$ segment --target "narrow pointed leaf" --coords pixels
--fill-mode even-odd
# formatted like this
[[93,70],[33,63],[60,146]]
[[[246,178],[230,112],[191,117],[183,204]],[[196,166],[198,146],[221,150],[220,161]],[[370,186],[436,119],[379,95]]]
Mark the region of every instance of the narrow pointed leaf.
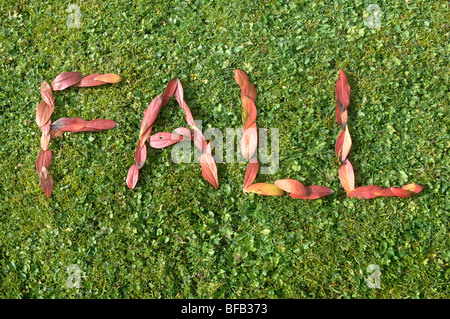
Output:
[[284,179],[280,180],[276,180],[274,184],[281,189],[282,189],[287,192],[290,193],[300,196],[308,196],[309,194],[306,187],[300,182],[296,180],[292,179]]
[[40,142],[41,148],[42,150],[46,150],[48,149],[48,145],[50,141],[50,134],[48,133],[42,133]]
[[177,78],[173,78],[175,79],[171,79],[167,85],[163,93],[162,100],[162,105],[165,106],[169,100],[174,94],[177,87]]
[[183,136],[180,136],[180,135],[167,132],[159,132],[149,137],[151,138],[150,139],[150,146],[153,148],[157,149],[161,149],[166,147],[177,143],[183,140]]
[[349,160],[346,160],[339,168],[339,177],[342,185],[344,189],[347,193],[354,189],[355,187],[354,171],[352,165]]
[[46,149],[48,150],[41,150],[38,156],[36,164],[36,169],[38,174],[41,172],[43,167],[45,167],[48,171],[52,157],[52,153],[50,149]]
[[370,185],[366,186],[362,186],[358,187],[347,193],[348,196],[353,198],[362,199],[370,199],[374,198],[379,197],[379,193],[382,189],[381,187],[374,185]]
[[217,189],[218,189],[218,178],[217,167],[213,157],[211,154],[204,152],[201,157],[201,162],[202,174],[205,179],[212,185]]
[[127,175],[126,181],[127,185],[130,189],[134,189],[136,185],[138,179],[139,173],[139,169],[136,164],[133,164],[130,168]]
[[349,104],[350,98],[350,87],[348,83],[347,78],[345,74],[341,69],[339,72],[338,79],[336,85],[336,89],[335,93],[336,101],[340,111],[343,112],[346,110]]
[[79,132],[86,126],[87,122],[87,121],[84,120],[79,118],[60,118],[54,122],[50,125],[51,129],[60,131],[71,132]]
[[246,82],[242,85],[241,90],[241,99],[242,99],[246,96],[248,96],[254,102],[256,101],[257,95],[255,86],[251,83],[250,82]]
[[250,127],[243,132],[241,140],[241,150],[242,154],[246,160],[249,160],[253,155],[256,152],[258,139],[257,134],[257,128],[256,123],[253,123]]
[[306,186],[306,190],[309,195],[304,196],[296,194],[297,193],[291,193],[290,196],[291,197],[299,199],[310,199],[312,200],[327,196],[333,193],[334,191],[328,187],[317,185]]
[[63,90],[67,88],[76,84],[82,80],[83,76],[83,75],[77,72],[63,72],[60,74],[52,81],[51,86],[54,91],[58,91]]
[[341,131],[336,141],[335,150],[336,154],[339,158],[339,160],[342,164],[346,160],[352,145],[352,142],[348,127],[347,125],[344,130]]
[[341,112],[337,104],[336,105],[335,111],[336,119],[337,121],[342,130],[344,130],[347,124],[348,117],[347,113],[348,113],[346,109],[344,112]]
[[192,127],[193,132],[193,136],[194,144],[197,148],[198,149],[203,152],[204,149],[207,145],[206,139],[205,139],[203,134],[200,129],[199,129],[195,126]]
[[52,180],[46,167],[43,166],[40,173],[39,174],[41,188],[42,188],[44,192],[47,197],[50,197],[53,190],[53,187]]
[[141,168],[142,168],[146,160],[147,156],[147,148],[145,143],[143,143],[142,148],[138,142],[134,157],[136,166],[140,169]]
[[247,167],[244,179],[243,189],[244,189],[249,186],[253,183],[257,175],[259,168],[259,162],[256,158],[254,161],[250,161],[250,162]]
[[107,84],[107,82],[95,80],[96,77],[101,76],[101,74],[93,74],[83,77],[79,83],[74,86],[77,87],[92,87],[99,86]]
[[179,79],[176,79],[176,89],[174,93],[174,95],[178,103],[181,108],[184,108],[185,103],[184,102],[184,93],[183,88]]
[[45,103],[51,108],[50,116],[53,111],[55,107],[55,106],[52,89],[49,84],[45,81],[44,80],[41,84],[41,95]]
[[409,184],[402,186],[402,189],[407,190],[415,194],[419,193],[420,192],[425,188],[423,187],[425,186],[414,183],[411,183],[413,184]]
[[37,124],[39,127],[43,126],[49,121],[54,110],[54,105],[53,107],[45,102],[46,101],[41,101],[38,105],[36,109],[36,120]]
[[88,121],[86,124],[85,129],[90,129],[102,131],[103,130],[108,130],[116,128],[119,124],[116,122],[112,120],[106,119],[95,119]]
[[180,127],[178,128],[173,131],[177,134],[182,135],[186,139],[191,140],[192,136],[191,135],[191,130],[185,127]]
[[262,195],[273,196],[280,196],[284,194],[284,191],[275,185],[274,184],[264,183],[257,183],[249,185],[242,190],[246,193],[254,193]]
[[390,187],[390,189],[395,196],[397,197],[406,198],[410,197],[415,194],[411,191],[407,190],[409,189],[404,189],[400,187]]
[[190,110],[186,103],[183,100],[183,107],[182,107],[185,111],[185,116],[187,124],[191,127],[194,127],[195,125],[194,119]]
[[237,83],[240,87],[243,87],[241,86],[245,84],[244,83],[248,82],[248,78],[246,74],[242,71],[238,69],[237,69],[233,71],[235,75],[235,79]]
[[243,110],[242,114],[243,126],[243,131],[244,131],[251,126],[255,122],[257,115],[257,110],[254,101],[247,96],[245,96],[242,101],[243,103]]
[[138,145],[141,147],[143,146],[148,139],[150,135],[152,130],[152,126],[150,126],[144,133],[140,138]]
[[151,127],[159,114],[162,106],[162,96],[158,94],[152,101],[144,112],[144,116],[141,125],[139,137],[140,137],[146,132],[149,127]]
[[387,188],[376,190],[374,192],[377,196],[382,197],[396,197],[396,196],[392,191],[390,186],[389,188]]
[[94,79],[96,81],[100,81],[108,83],[117,83],[121,81],[122,81],[122,79],[119,75],[111,73],[105,73],[107,74],[103,74],[95,76]]

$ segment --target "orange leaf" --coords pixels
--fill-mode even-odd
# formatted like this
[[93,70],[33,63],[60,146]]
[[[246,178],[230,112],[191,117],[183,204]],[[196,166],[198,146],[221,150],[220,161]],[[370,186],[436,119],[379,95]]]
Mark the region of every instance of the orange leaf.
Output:
[[212,185],[217,189],[218,189],[218,178],[217,167],[213,157],[211,154],[204,152],[201,157],[201,161],[202,173],[203,177]]
[[127,175],[126,181],[127,185],[130,189],[134,189],[137,182],[139,173],[139,169],[136,164],[133,164],[130,168]]
[[119,75],[111,73],[105,73],[107,74],[103,74],[95,76],[94,79],[96,81],[100,81],[108,83],[117,83],[121,81],[122,81],[122,79]]
[[250,185],[252,184],[256,177],[259,169],[259,162],[256,158],[255,160],[251,160],[248,166],[247,167],[244,179],[243,189],[244,189]]
[[257,115],[257,110],[254,101],[247,96],[244,96],[243,100],[242,98],[243,106],[242,118],[243,122],[243,131],[244,131],[248,128],[255,122]]
[[339,177],[342,185],[344,189],[347,193],[351,191],[355,188],[354,171],[352,165],[349,160],[346,160],[339,168]]
[[334,191],[327,187],[323,186],[316,185],[306,186],[306,190],[309,195],[305,196],[299,195],[295,193],[290,193],[290,197],[301,199],[310,199],[312,200],[327,196],[333,193]]
[[183,140],[183,136],[176,134],[165,132],[159,132],[149,137],[151,138],[150,139],[150,146],[153,148],[157,149],[161,149],[166,147],[177,143]]
[[47,197],[50,197],[53,190],[53,187],[52,180],[46,167],[43,166],[40,173],[39,174],[41,188],[42,188],[44,192]]
[[348,83],[347,78],[345,74],[341,69],[339,72],[338,79],[336,84],[336,88],[335,95],[337,104],[341,113],[345,112],[349,104],[350,98],[350,87]]
[[250,82],[246,82],[242,85],[241,90],[241,99],[243,100],[245,96],[248,96],[254,102],[256,101],[257,95],[255,86],[251,83]]
[[347,125],[346,125],[344,130],[341,131],[336,141],[335,150],[336,155],[339,157],[339,160],[342,164],[347,158],[347,157],[352,145],[352,142],[348,127]]
[[256,152],[258,139],[256,122],[254,122],[250,127],[243,132],[241,139],[241,150],[242,154],[246,160],[249,160],[253,155]]
[[264,183],[257,183],[249,185],[242,190],[246,193],[254,193],[262,195],[273,196],[280,196],[284,194],[284,191],[275,185],[274,184]]
[[174,93],[177,88],[178,79],[176,78],[172,78],[168,83],[163,93],[162,100],[162,105],[165,106]]
[[45,167],[48,171],[50,163],[52,159],[52,153],[50,149],[46,149],[48,150],[41,150],[41,151],[38,156],[36,164],[36,168],[38,175],[41,172],[43,167]]
[[[50,116],[55,107],[55,105],[52,90],[49,84],[45,81],[44,80],[41,84],[41,90],[40,88],[41,94],[41,95],[45,103],[49,105],[51,111],[50,114]],[[45,120],[44,123],[46,122]]]
[[336,104],[336,105],[335,111],[336,119],[342,130],[344,130],[347,124],[348,117],[347,112],[347,110],[346,110],[343,112],[340,111],[338,105]]
[[142,168],[146,160],[147,156],[147,148],[145,142],[144,142],[141,147],[139,142],[138,144],[135,153],[134,157],[136,166],[140,169],[141,168]]
[[242,71],[238,69],[237,69],[233,71],[235,75],[235,79],[239,86],[242,87],[243,84],[247,82],[248,82],[248,78],[246,74]]
[[423,187],[425,186],[421,185],[415,183],[411,183],[413,184],[409,184],[402,186],[402,189],[407,190],[416,194],[420,192],[425,188]]
[[80,82],[83,77],[83,75],[77,72],[63,72],[57,76],[52,82],[51,85],[53,90],[56,91],[63,90],[67,88]]
[[306,187],[300,182],[296,180],[292,179],[283,179],[281,180],[276,180],[274,184],[279,188],[289,193],[292,193],[299,196],[308,196],[309,194]]
[[162,96],[158,94],[152,101],[144,112],[144,116],[141,125],[139,137],[140,139],[145,132],[146,132],[149,127],[151,127],[159,114],[162,106]]
[[49,121],[54,110],[54,107],[51,106],[44,101],[41,101],[38,105],[36,109],[36,120],[37,124],[39,127],[43,126]]
[[407,190],[409,189],[404,189],[400,187],[390,187],[391,192],[397,197],[406,198],[410,197],[415,194],[411,191]]
[[380,196],[379,193],[382,189],[381,187],[374,185],[370,185],[366,186],[362,186],[354,189],[347,193],[348,196],[353,198],[362,199],[370,199],[375,198]]

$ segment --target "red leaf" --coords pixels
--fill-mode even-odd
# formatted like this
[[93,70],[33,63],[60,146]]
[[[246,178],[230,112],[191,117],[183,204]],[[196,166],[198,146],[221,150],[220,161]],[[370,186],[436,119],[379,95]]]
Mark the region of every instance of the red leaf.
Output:
[[185,102],[183,100],[183,107],[182,107],[185,111],[185,117],[187,122],[189,126],[194,127],[195,125],[194,119],[190,110]]
[[142,145],[142,146],[139,145],[142,143],[138,143],[135,153],[134,157],[136,166],[140,169],[141,168],[142,168],[146,160],[147,156],[147,148],[145,142]]
[[94,119],[87,122],[86,125],[84,129],[87,130],[94,130],[99,131],[112,129],[120,125],[116,122],[112,120],[104,119]]
[[341,113],[345,112],[349,104],[350,98],[350,87],[348,83],[347,78],[345,74],[341,69],[339,72],[338,79],[336,85],[335,97],[336,97],[337,104]]
[[350,197],[360,199],[370,199],[374,198],[379,197],[378,193],[382,190],[382,188],[378,186],[374,185],[370,185],[366,186],[363,186],[356,188],[346,194]]
[[96,81],[100,81],[108,83],[117,83],[121,81],[122,81],[122,79],[119,75],[111,73],[105,73],[107,74],[103,74],[95,76],[94,79]]
[[175,92],[175,91],[177,88],[178,79],[176,78],[170,80],[165,89],[162,98],[162,105],[165,106],[169,100],[173,95]]
[[54,130],[68,132],[73,132],[96,131],[100,131],[114,128],[118,126],[118,125],[115,121],[102,119],[96,119],[89,121],[84,120],[79,118],[61,118],[51,124],[50,127]]
[[249,160],[253,155],[256,152],[258,139],[256,122],[254,122],[250,127],[243,132],[241,140],[241,150],[242,154],[246,160]]
[[134,189],[137,182],[139,173],[139,169],[136,164],[133,164],[130,168],[127,175],[126,181],[127,185],[130,189]]
[[347,110],[346,110],[343,112],[341,112],[337,104],[336,105],[335,111],[336,119],[342,130],[344,130],[347,124],[348,117],[347,114]]
[[273,196],[280,196],[284,194],[284,191],[275,185],[274,184],[264,183],[257,183],[249,185],[242,190],[246,193],[254,193],[262,195]]
[[334,191],[327,187],[323,186],[316,185],[306,186],[306,190],[309,195],[306,196],[298,195],[295,193],[291,193],[290,196],[294,198],[301,199],[310,199],[312,200],[327,196],[333,193]]
[[41,101],[38,105],[36,109],[36,121],[38,126],[41,127],[43,126],[49,121],[54,110],[54,105],[53,107],[48,104],[44,101]]
[[349,160],[346,160],[339,168],[339,177],[342,185],[344,189],[347,193],[351,191],[355,188],[354,171],[352,165]]
[[259,168],[259,161],[256,159],[251,161],[247,167],[244,179],[243,189],[244,189],[249,186],[253,183],[257,175]]
[[404,189],[400,187],[390,187],[391,192],[397,197],[406,198],[410,197],[415,194],[407,189]]
[[107,82],[95,80],[96,77],[101,76],[101,74],[91,74],[81,79],[81,80],[77,85],[76,83],[75,87],[93,87],[107,84]]
[[179,79],[176,79],[176,89],[174,93],[174,95],[180,107],[184,109],[185,104],[184,101],[184,93],[183,88]]
[[145,143],[149,137],[151,133],[152,129],[152,126],[150,126],[144,133],[141,137],[138,144],[141,148]]
[[45,81],[44,80],[41,84],[41,90],[40,88],[42,99],[43,97],[44,102],[50,106],[51,111],[52,113],[55,107],[55,105],[52,90],[49,84]]
[[375,194],[380,197],[395,197],[395,196],[390,187],[388,188],[377,190],[375,190]]
[[235,79],[239,86],[242,87],[243,84],[247,82],[248,82],[248,78],[246,74],[242,71],[238,69],[237,69],[233,71],[235,75]]
[[80,82],[83,77],[83,75],[77,72],[64,72],[60,74],[52,81],[51,85],[53,90],[56,91],[64,90],[65,89]]
[[48,145],[50,140],[50,134],[48,133],[42,133],[40,142],[41,148],[42,150],[46,150],[48,149]]
[[50,149],[46,149],[48,150],[41,150],[41,151],[38,156],[36,164],[36,168],[38,175],[41,172],[43,167],[45,167],[48,171],[50,163],[52,159],[52,153]]
[[144,112],[144,116],[141,125],[139,137],[141,138],[144,133],[146,132],[149,127],[151,127],[159,114],[162,106],[162,95],[157,95],[159,96],[155,97]]
[[161,149],[166,147],[177,143],[183,140],[183,136],[176,134],[165,132],[159,132],[149,137],[151,138],[150,139],[150,146],[153,148],[157,149]]
[[204,152],[201,157],[201,161],[202,173],[203,177],[212,185],[217,189],[218,189],[218,178],[217,167],[213,157],[211,154]]
[[191,130],[185,127],[180,127],[176,129],[173,131],[177,134],[181,135],[187,139],[190,140],[192,139],[191,134]]
[[300,182],[296,180],[292,179],[283,179],[281,180],[276,180],[274,184],[279,188],[289,193],[296,194],[294,195],[301,196],[307,196],[311,195],[308,192],[306,187]]
[[335,150],[336,155],[339,157],[339,160],[342,164],[347,158],[347,157],[352,145],[352,142],[348,127],[347,125],[344,130],[341,131],[336,141]]
[[[52,130],[50,132],[50,139],[53,139],[58,137],[64,134],[64,131],[60,131]],[[50,128],[50,125],[49,126]]]
[[419,193],[420,192],[425,188],[423,187],[425,186],[414,183],[411,183],[413,184],[409,184],[402,186],[402,189],[407,190],[415,194]]
[[195,126],[192,127],[193,132],[193,136],[194,144],[199,150],[203,152],[204,149],[207,145],[206,139],[204,137],[200,129],[199,129]]
[[47,197],[50,197],[53,190],[53,187],[52,180],[46,167],[43,166],[40,173],[39,174],[41,188],[42,188],[44,192]]
[[251,83],[250,82],[246,82],[242,85],[241,90],[241,99],[243,100],[245,96],[248,96],[254,102],[256,101],[257,95],[255,86]]
[[248,128],[255,122],[257,115],[257,110],[255,104],[253,100],[247,96],[244,96],[243,101],[242,99],[243,105],[242,119],[243,121],[243,131],[244,131]]

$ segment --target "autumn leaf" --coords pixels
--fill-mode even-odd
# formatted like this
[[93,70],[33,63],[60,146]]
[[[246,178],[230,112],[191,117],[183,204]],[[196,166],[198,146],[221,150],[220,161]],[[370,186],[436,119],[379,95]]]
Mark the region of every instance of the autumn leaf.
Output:
[[176,91],[175,89],[174,95],[180,107],[184,109],[185,104],[184,101],[184,93],[183,88],[179,79],[176,79]]
[[161,149],[166,147],[177,143],[183,140],[183,136],[176,134],[165,132],[159,132],[149,137],[151,138],[150,139],[150,146],[153,148],[157,149]]
[[134,189],[137,182],[139,173],[139,169],[136,164],[133,164],[130,168],[127,175],[126,181],[127,185],[130,189]]
[[247,96],[244,96],[243,101],[242,99],[243,105],[242,119],[243,123],[243,131],[244,131],[250,127],[255,122],[257,115],[257,110],[254,101]]
[[113,84],[122,81],[122,79],[119,75],[111,73],[105,73],[107,74],[102,74],[98,75],[93,78],[96,81],[100,81]]
[[194,127],[195,125],[194,119],[190,110],[186,103],[183,100],[183,107],[182,107],[185,111],[185,115],[186,121],[190,127]]
[[339,160],[342,164],[347,158],[347,157],[352,145],[352,141],[347,124],[345,128],[345,129],[341,131],[336,141],[335,148],[335,152],[338,157],[339,157]]
[[47,197],[50,197],[53,190],[53,187],[52,180],[46,167],[44,166],[43,166],[40,173],[39,174],[41,188],[42,188],[44,192]]
[[36,122],[39,127],[43,126],[44,125],[49,121],[54,110],[54,107],[51,106],[44,101],[41,101],[38,105],[36,109]]
[[144,133],[140,138],[139,141],[138,145],[141,147],[143,146],[149,137],[152,131],[152,126],[150,126]]
[[50,149],[46,149],[48,150],[41,150],[38,156],[36,164],[36,168],[38,175],[41,172],[43,167],[45,167],[48,171],[52,157],[52,153]]
[[137,145],[134,157],[136,166],[140,169],[141,168],[142,168],[146,160],[147,156],[147,148],[145,142],[141,146],[139,142],[138,145]]
[[112,129],[118,126],[118,123],[112,120],[101,119],[97,119],[89,121],[84,120],[79,118],[61,118],[51,124],[50,127],[54,130],[68,132],[73,132],[96,131],[100,131],[105,130]]
[[254,193],[262,195],[273,196],[280,196],[284,194],[284,191],[275,185],[274,184],[264,183],[256,183],[250,185],[243,189],[244,193]]
[[248,82],[248,78],[246,74],[242,71],[238,69],[237,69],[233,71],[235,75],[235,79],[237,83],[240,87],[243,87],[241,86],[245,84],[244,83]]
[[87,121],[86,125],[84,129],[89,131],[92,130],[100,131],[105,130],[109,130],[115,128],[119,125],[118,123],[112,120],[106,119],[92,119],[94,120]]
[[344,112],[341,112],[337,104],[336,105],[335,111],[336,119],[337,121],[342,130],[344,130],[347,124],[348,117],[347,113],[348,113],[346,109]]
[[151,127],[159,114],[162,106],[162,96],[158,94],[152,101],[144,112],[144,116],[142,121],[139,136],[140,139],[142,137],[149,127]]
[[255,121],[250,127],[243,132],[241,139],[241,150],[242,154],[246,160],[249,160],[253,155],[256,152],[258,139],[257,132],[257,127]]
[[75,87],[92,87],[99,86],[107,84],[106,82],[102,81],[94,80],[99,76],[101,76],[101,74],[95,74],[97,73],[93,74],[83,77],[79,83],[74,86]]
[[382,188],[378,186],[374,185],[370,185],[366,186],[361,186],[350,191],[351,192],[346,192],[349,197],[360,199],[370,199],[374,198],[379,197],[378,193],[382,190]]
[[76,84],[82,80],[83,76],[83,75],[77,72],[63,72],[60,74],[52,81],[51,86],[54,91],[58,91],[63,90],[67,88]]
[[42,133],[40,142],[41,148],[42,150],[46,150],[48,149],[48,145],[50,141],[50,134],[48,133]]
[[210,153],[204,152],[201,157],[201,162],[202,174],[205,179],[212,185],[217,189],[218,189],[218,178],[217,167],[213,157]]
[[337,104],[339,109],[341,113],[345,112],[349,104],[350,98],[350,87],[348,83],[347,78],[345,74],[341,69],[339,72],[338,79],[336,83],[336,87],[335,94]]
[[58,137],[64,134],[64,131],[50,130],[50,139],[53,139]]
[[355,187],[354,171],[352,165],[349,160],[346,160],[339,168],[339,177],[342,185],[344,189],[347,193],[353,190]]
[[192,127],[193,134],[193,138],[194,144],[197,148],[198,149],[203,152],[204,149],[207,145],[206,139],[204,138],[203,134],[200,129],[199,129],[195,126]]
[[178,127],[180,128],[176,128],[174,131],[176,134],[181,135],[186,138],[186,139],[191,140],[192,136],[191,135],[191,130],[185,127]]
[[414,183],[410,183],[412,184],[409,184],[402,186],[402,189],[407,190],[415,194],[416,194],[420,192],[425,188],[423,187],[425,186]]
[[173,95],[174,94],[176,89],[177,89],[178,79],[176,78],[172,79],[171,79],[167,85],[163,93],[162,100],[162,105],[165,106],[169,100]]
[[309,196],[309,194],[306,187],[300,182],[296,180],[292,179],[283,179],[281,180],[276,180],[274,184],[279,188],[289,193],[292,193],[299,196]]
[[245,82],[241,87],[241,99],[243,100],[245,96],[248,96],[254,102],[256,101],[257,95],[255,86],[251,83],[249,82]]
[[244,189],[249,186],[253,183],[257,175],[259,168],[259,161],[256,159],[252,160],[251,160],[247,167],[244,179],[243,189]]
[[291,193],[290,196],[291,197],[299,199],[310,199],[312,200],[327,196],[333,193],[334,191],[328,187],[317,185],[306,186],[306,191],[308,195],[304,196],[296,194],[297,193]]

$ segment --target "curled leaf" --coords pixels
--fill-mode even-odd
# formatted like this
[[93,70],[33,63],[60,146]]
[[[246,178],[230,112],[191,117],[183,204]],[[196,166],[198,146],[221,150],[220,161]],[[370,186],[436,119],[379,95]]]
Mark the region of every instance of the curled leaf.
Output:
[[162,100],[162,105],[165,106],[169,100],[173,95],[175,92],[175,91],[177,88],[178,79],[176,78],[174,78],[169,81],[163,93]]
[[237,69],[233,71],[235,75],[235,79],[237,83],[241,88],[244,83],[248,82],[248,78],[246,74],[242,71],[238,69]]
[[139,137],[141,138],[147,130],[150,126],[151,127],[159,114],[162,106],[162,96],[158,94],[152,101],[144,112],[144,117],[141,124],[140,132]]
[[201,157],[201,162],[202,174],[205,179],[212,185],[217,189],[218,189],[218,178],[217,167],[213,157],[210,153],[204,152]]
[[284,194],[284,191],[275,185],[274,184],[264,183],[257,183],[249,185],[242,190],[246,193],[254,193],[262,195],[273,196],[280,196]]
[[53,111],[55,107],[55,106],[52,89],[49,84],[45,81],[44,80],[41,84],[41,95],[45,103],[51,108],[50,116]]
[[291,193],[290,196],[291,197],[299,199],[310,199],[312,200],[327,196],[333,193],[334,191],[328,187],[317,185],[306,186],[306,191],[308,195],[305,196],[299,195],[295,193]]
[[111,73],[105,73],[107,74],[102,74],[98,75],[93,78],[96,81],[100,81],[108,83],[117,83],[121,81],[122,81],[122,79],[119,75]]
[[344,130],[347,124],[348,117],[347,113],[348,113],[346,109],[344,112],[341,112],[337,104],[336,105],[335,111],[336,119],[337,121],[342,130]]
[[309,196],[309,194],[306,187],[300,182],[296,180],[292,179],[284,179],[280,180],[276,180],[274,184],[279,188],[289,193],[296,194],[294,195],[301,196]]
[[355,187],[354,171],[352,165],[349,160],[346,160],[339,168],[339,177],[342,185],[344,189],[347,193],[353,190]]
[[136,164],[133,164],[130,168],[127,175],[126,181],[127,185],[130,189],[134,189],[137,182],[139,173],[139,169]]
[[243,122],[243,131],[244,131],[251,126],[255,122],[257,115],[257,110],[255,104],[253,100],[247,96],[244,96],[243,100],[242,98],[243,106],[242,118]]
[[347,78],[345,74],[341,69],[339,72],[338,79],[336,85],[335,95],[337,104],[339,109],[341,113],[345,112],[349,104],[350,98],[350,87],[348,83]]
[[151,133],[152,129],[152,126],[150,126],[144,133],[140,138],[139,141],[138,145],[141,147],[143,146],[149,137]]
[[183,140],[183,136],[176,134],[165,132],[159,132],[149,137],[151,138],[150,139],[150,146],[153,148],[157,149],[161,149],[166,147],[177,143]]
[[242,154],[246,160],[249,160],[253,155],[256,152],[258,139],[257,132],[257,127],[255,121],[251,126],[244,131],[241,138],[241,150]]
[[256,101],[257,95],[256,89],[254,85],[253,84],[249,82],[245,82],[241,87],[241,99],[243,100],[245,96],[248,96],[254,102]]
[[192,127],[194,144],[197,148],[198,149],[203,152],[204,149],[207,145],[206,139],[205,139],[203,134],[200,129],[199,129],[195,126]]
[[138,144],[135,153],[134,157],[136,166],[140,169],[141,168],[142,168],[146,160],[147,156],[147,148],[145,142],[144,142],[141,147],[139,142]]
[[379,197],[378,193],[382,190],[382,188],[378,186],[374,185],[370,185],[366,186],[361,186],[352,190],[346,194],[350,197],[360,199],[370,199],[374,198]]
[[174,93],[174,95],[180,107],[184,109],[185,104],[184,101],[184,93],[183,88],[179,79],[176,79],[176,89]]
[[45,167],[48,171],[52,157],[52,153],[50,149],[46,149],[48,150],[41,150],[38,156],[36,164],[36,168],[38,175],[41,172],[43,167]]
[[335,150],[336,154],[339,158],[339,160],[342,164],[346,160],[352,145],[352,141],[347,124],[345,128],[345,129],[341,131],[336,141]]
[[63,72],[60,74],[52,81],[51,86],[54,91],[58,91],[63,90],[67,88],[80,82],[83,77],[83,75],[77,72]]
[[259,162],[256,158],[255,160],[251,160],[247,167],[244,179],[243,189],[244,189],[249,186],[253,183],[257,175],[259,168]]

